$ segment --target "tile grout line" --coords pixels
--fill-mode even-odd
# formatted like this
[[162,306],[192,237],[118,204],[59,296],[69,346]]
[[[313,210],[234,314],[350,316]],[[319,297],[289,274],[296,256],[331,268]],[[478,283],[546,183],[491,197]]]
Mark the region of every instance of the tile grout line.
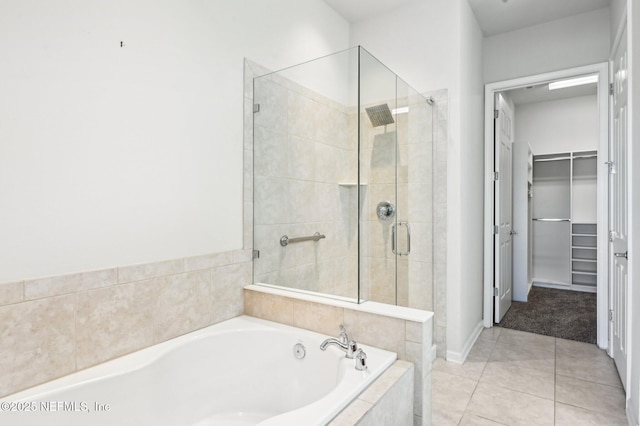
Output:
[[[498,340],[499,336],[492,344],[491,350],[487,359],[477,380],[475,380],[476,383],[469,399],[467,403],[460,419],[458,422],[459,426],[466,414],[472,414],[468,410],[469,405],[479,385],[480,380],[488,363],[495,348]],[[477,339],[474,345],[477,343]]]

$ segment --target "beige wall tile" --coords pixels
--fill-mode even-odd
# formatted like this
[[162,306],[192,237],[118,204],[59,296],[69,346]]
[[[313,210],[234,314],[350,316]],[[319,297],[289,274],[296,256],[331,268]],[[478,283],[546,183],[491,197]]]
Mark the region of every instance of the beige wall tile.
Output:
[[76,322],[77,368],[82,369],[148,346],[153,345],[153,328],[152,313],[157,293],[160,283],[164,278],[131,283],[89,291],[77,294],[77,303]]
[[117,284],[117,268],[92,271],[28,280],[24,282],[25,300],[30,300],[78,292]]
[[125,283],[144,280],[181,273],[185,271],[185,262],[183,258],[170,260],[120,267],[118,269],[118,283]]
[[373,404],[357,399],[354,401],[329,423],[330,426],[352,426],[358,424],[360,420],[373,406]]
[[[410,425],[413,421],[413,369],[407,369],[401,377],[397,379],[393,385],[385,394],[380,397],[375,405],[364,416],[359,424],[376,426],[397,425]],[[388,372],[391,373],[390,369],[382,375],[384,375]]]
[[73,372],[75,368],[74,338],[75,328],[74,320],[75,302],[75,295],[66,295],[0,307],[0,322],[3,326],[0,334],[0,397]]
[[367,402],[374,404],[381,400],[389,390],[391,390],[398,380],[408,373],[411,375],[415,374],[413,370],[414,366],[409,362],[399,360],[392,365],[373,383],[364,391],[360,395],[358,398]]
[[30,300],[39,299],[56,295],[72,293],[81,287],[81,274],[73,274],[49,277],[25,281],[25,300]]
[[251,262],[245,262],[243,263],[229,265],[217,268],[212,273],[212,279],[210,295],[211,311],[211,322],[216,323],[240,315],[244,312],[244,306],[243,287],[250,284],[252,279],[251,270]]
[[381,316],[373,314],[345,309],[344,316],[344,324],[347,329],[354,340],[394,352],[398,353],[398,358],[404,359],[405,355],[405,321],[399,319]]
[[24,281],[18,281],[16,282],[10,282],[0,283],[0,306],[16,303],[20,302],[24,300]]
[[[252,282],[251,250],[235,250],[228,252],[136,265],[29,280],[27,290],[23,281],[0,284],[0,323],[8,325],[0,343],[0,367],[6,374],[0,373],[0,391],[4,394],[21,390],[25,388],[149,346],[155,342],[167,339],[243,313],[243,287]],[[25,290],[30,297],[39,299],[22,303]],[[216,283],[212,281],[211,275],[217,266]],[[133,281],[117,285],[118,273],[120,280]],[[52,296],[59,293],[74,293],[64,296]],[[154,324],[156,333],[154,342]]]
[[344,322],[344,310],[343,308],[298,300],[293,300],[293,325],[297,327],[306,329],[330,336],[339,336],[339,326]]
[[154,289],[156,293],[154,297],[155,301],[153,308],[153,321],[154,343],[158,343],[206,326],[210,324],[211,310],[209,299],[211,283],[211,270],[201,270],[187,273],[174,275],[157,279]]
[[260,293],[244,289],[245,314],[251,316],[281,323],[288,325],[293,325],[293,300],[289,298],[264,293]]
[[405,331],[406,335],[405,336],[407,341],[411,341],[417,343],[423,343],[424,331],[423,327],[423,323],[412,321],[405,321]]

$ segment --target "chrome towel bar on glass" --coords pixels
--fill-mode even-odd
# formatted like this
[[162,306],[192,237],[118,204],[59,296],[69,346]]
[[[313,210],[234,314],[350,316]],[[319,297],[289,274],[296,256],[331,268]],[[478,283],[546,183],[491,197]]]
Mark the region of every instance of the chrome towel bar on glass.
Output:
[[304,237],[290,238],[286,235],[283,235],[280,240],[280,245],[284,247],[291,243],[294,243],[306,241],[316,241],[316,242],[322,239],[326,238],[326,236],[321,234],[318,231],[311,236]]

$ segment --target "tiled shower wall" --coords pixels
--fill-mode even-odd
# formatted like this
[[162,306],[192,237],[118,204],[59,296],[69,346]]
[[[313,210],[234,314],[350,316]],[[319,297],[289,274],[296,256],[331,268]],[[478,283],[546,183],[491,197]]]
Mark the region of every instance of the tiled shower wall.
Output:
[[4,396],[144,348],[195,330],[243,314],[243,287],[251,283],[251,250],[238,250],[229,252],[136,265],[116,267],[95,271],[6,283],[0,283],[0,323],[3,327],[0,336],[0,396]]
[[[372,126],[366,113],[361,114],[361,177],[366,184],[362,191],[364,210],[362,225],[363,259],[366,263],[360,276],[368,291],[369,300],[432,311],[432,244],[433,210],[432,195],[432,126],[431,109],[420,95],[398,100],[398,106],[409,106],[409,113],[395,115],[395,123],[379,127]],[[392,251],[392,224],[396,221],[408,222],[411,229],[411,251],[409,256],[395,256]],[[397,208],[396,217],[388,222],[377,218],[376,207],[379,201],[390,200]],[[402,252],[408,249],[407,227],[397,226],[398,251]],[[395,100],[388,102],[391,108],[395,107]]]
[[[355,170],[349,168],[357,162],[356,150],[349,146],[347,110],[338,103],[275,74],[255,79],[253,103],[259,104],[259,109],[253,113],[254,127],[253,171],[255,194],[253,207],[254,221],[254,248],[260,251],[260,256],[254,263],[254,281],[355,298],[355,269],[349,270],[350,261],[347,257],[350,245],[356,245],[357,208],[356,189],[344,183],[356,181]],[[279,241],[284,234],[292,238],[312,235],[317,232],[327,237],[317,242],[295,243],[282,248]]]
[[447,260],[446,254],[447,242],[447,163],[448,141],[448,94],[447,89],[425,94],[434,98],[435,102],[433,108],[433,128],[434,147],[433,200],[433,234],[434,238],[433,251],[434,285],[434,342],[437,346],[437,357],[445,357],[447,345],[446,338],[446,330],[447,318],[446,314],[447,286],[446,264]]

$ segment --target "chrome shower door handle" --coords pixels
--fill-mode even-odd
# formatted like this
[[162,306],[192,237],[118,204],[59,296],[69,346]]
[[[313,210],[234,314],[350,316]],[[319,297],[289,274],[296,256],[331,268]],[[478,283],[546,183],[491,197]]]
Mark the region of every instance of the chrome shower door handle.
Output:
[[411,229],[409,224],[407,221],[406,225],[407,229],[407,251],[406,255],[408,256],[410,254],[411,250]]
[[[392,250],[393,254],[400,256],[409,256],[411,249],[411,230],[408,222],[398,222],[393,224],[392,225],[392,237],[391,235]],[[397,227],[404,225],[407,230],[407,247],[406,252],[401,252],[396,248],[397,240],[396,242],[397,231],[396,233]]]
[[396,248],[396,223],[393,223],[391,227],[392,231],[391,241],[392,247],[392,253],[396,255],[397,255]]
[[410,254],[411,248],[411,230],[410,226],[408,222],[399,222],[399,225],[403,225],[406,227],[407,231],[407,251],[403,253],[399,253],[400,256],[407,256]]

